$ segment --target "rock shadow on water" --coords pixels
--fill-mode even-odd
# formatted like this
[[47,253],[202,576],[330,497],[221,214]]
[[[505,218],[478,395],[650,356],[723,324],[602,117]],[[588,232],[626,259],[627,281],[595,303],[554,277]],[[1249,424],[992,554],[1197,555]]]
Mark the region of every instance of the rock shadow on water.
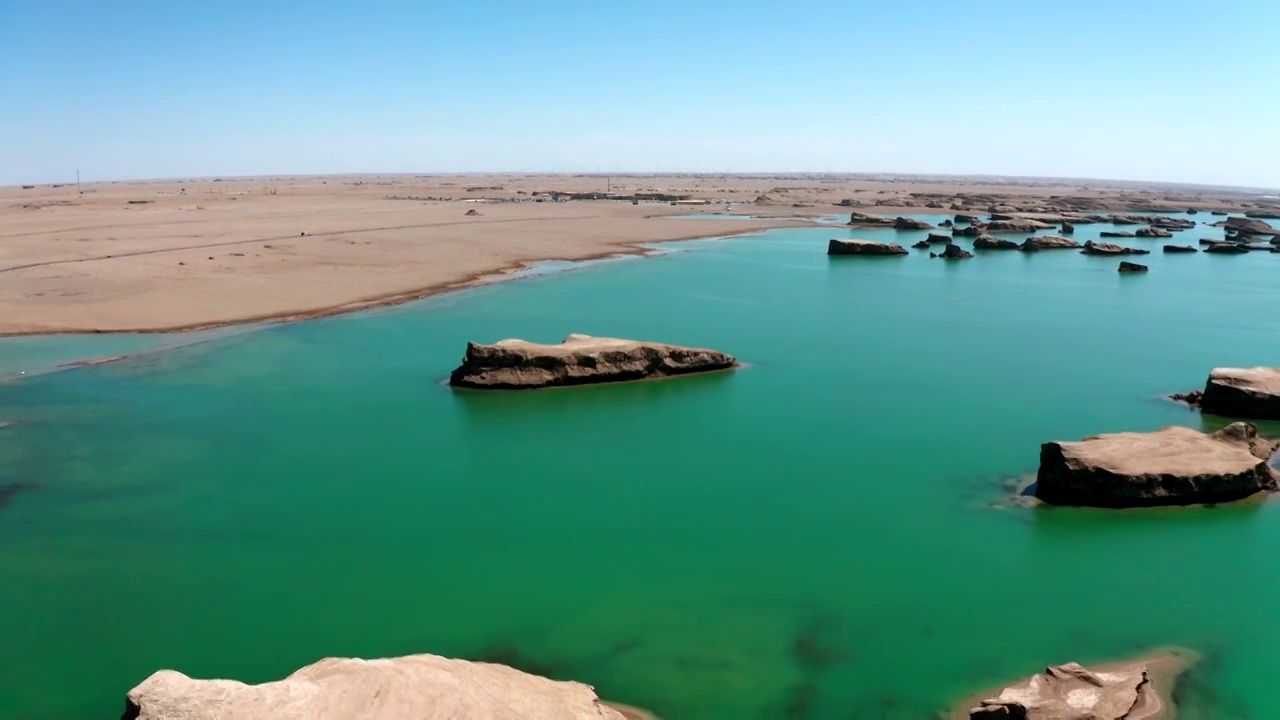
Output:
[[36,490],[40,487],[36,484],[27,482],[12,482],[8,483],[0,483],[0,511],[5,510],[14,500],[20,494]]

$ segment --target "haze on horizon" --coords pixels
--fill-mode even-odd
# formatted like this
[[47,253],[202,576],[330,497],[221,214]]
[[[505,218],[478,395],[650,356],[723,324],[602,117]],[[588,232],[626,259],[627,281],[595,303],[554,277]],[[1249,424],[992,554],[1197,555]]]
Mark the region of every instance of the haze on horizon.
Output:
[[0,7],[0,90],[7,112],[0,116],[0,184],[66,182],[80,169],[86,180],[394,172],[848,172],[1068,177],[1280,188],[1276,32],[1280,25],[1280,4],[1265,0],[1026,3],[1010,0],[898,3],[816,1],[608,4],[551,0],[538,4],[499,0],[441,5],[389,0],[372,6],[326,0],[299,7],[235,1],[215,4],[73,0],[11,0]]

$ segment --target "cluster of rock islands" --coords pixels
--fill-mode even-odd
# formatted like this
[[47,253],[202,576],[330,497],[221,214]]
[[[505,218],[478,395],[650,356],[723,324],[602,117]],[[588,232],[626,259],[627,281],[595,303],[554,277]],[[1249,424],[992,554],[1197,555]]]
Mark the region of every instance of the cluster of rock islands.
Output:
[[[1050,250],[1075,250],[1087,255],[1112,256],[1143,255],[1151,253],[1148,249],[1092,240],[1081,243],[1064,236],[1074,234],[1077,225],[1108,224],[1115,226],[1141,226],[1132,231],[1123,230],[1101,231],[1100,237],[1106,239],[1132,238],[1139,239],[1172,238],[1174,233],[1197,228],[1195,221],[1161,215],[1095,214],[1060,214],[1038,213],[1025,215],[991,212],[985,221],[972,214],[960,213],[942,223],[941,229],[921,220],[903,217],[891,218],[854,211],[848,223],[850,227],[889,228],[897,230],[948,230],[950,234],[934,232],[911,246],[917,249],[930,251],[930,257],[954,260],[974,258],[975,254],[956,245],[956,238],[971,237],[973,250],[1009,250],[1027,252]],[[1228,217],[1211,225],[1223,229],[1223,238],[1200,238],[1197,244],[1208,254],[1243,254],[1253,252],[1280,253],[1280,228],[1275,228],[1262,219],[1249,217]],[[828,256],[903,256],[911,253],[897,243],[855,239],[831,239],[828,246]],[[1163,252],[1170,254],[1201,252],[1195,245],[1163,244]],[[1001,234],[1033,234],[1057,229],[1062,235],[1035,235],[1021,242],[997,236]],[[1119,272],[1146,272],[1147,266],[1122,260]]]
[[[588,685],[546,679],[502,665],[418,655],[381,660],[327,659],[301,669],[283,680],[252,686],[229,680],[195,680],[175,671],[159,671],[128,693],[126,720],[275,718],[285,720],[340,718],[570,718],[618,720],[649,717],[644,712],[603,702]],[[1203,389],[1171,397],[1233,422],[1208,433],[1180,426],[1149,432],[1121,432],[1042,444],[1032,494],[1045,504],[1118,508],[1215,503],[1237,500],[1280,487],[1280,476],[1268,463],[1280,443],[1264,438],[1249,420],[1280,420],[1280,368],[1213,369]],[[738,360],[723,351],[572,334],[558,345],[505,340],[489,345],[468,343],[462,363],[450,376],[450,385],[469,390],[526,390],[614,382],[658,379],[737,368]],[[1042,673],[959,704],[952,717],[1017,720],[1172,718],[1172,684],[1193,656],[1187,651],[1167,651],[1125,662],[1088,668],[1073,663],[1049,667]],[[952,234],[931,234],[917,245],[922,249],[940,246],[934,257],[961,259],[975,256],[952,241],[955,236],[972,236],[974,249],[1033,251],[1076,249],[1089,254],[1112,255],[1142,254],[1147,251],[1104,243],[1078,243],[1060,235],[1044,235],[1016,243],[995,234],[1037,232],[1051,228],[1047,220],[992,214],[988,221],[960,214],[950,223]],[[1090,222],[1143,225],[1133,237],[1166,237],[1195,223],[1162,217],[1075,216],[1054,218],[1063,235],[1073,234],[1075,225]],[[1208,243],[1206,252],[1253,252],[1261,235],[1280,245],[1280,232],[1251,217],[1224,220],[1229,239]],[[859,240],[831,240],[829,254],[875,256],[908,254],[900,245]],[[886,219],[854,212],[852,224],[933,231],[929,224],[906,218]],[[1192,247],[1166,246],[1166,252],[1194,252]],[[1145,267],[1125,262],[1121,271],[1142,271]]]

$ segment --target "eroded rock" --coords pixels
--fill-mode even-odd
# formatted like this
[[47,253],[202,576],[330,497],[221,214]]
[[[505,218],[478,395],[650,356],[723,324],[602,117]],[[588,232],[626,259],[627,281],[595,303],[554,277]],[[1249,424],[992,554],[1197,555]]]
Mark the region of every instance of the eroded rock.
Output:
[[1149,254],[1149,250],[1126,247],[1108,243],[1096,243],[1092,241],[1087,241],[1083,247],[1082,253],[1089,255],[1103,255],[1107,256],[1124,255],[1136,255]]
[[898,230],[927,230],[934,229],[933,225],[929,223],[915,219],[903,217],[897,217],[893,222],[894,228]]
[[1025,218],[1013,218],[1006,220],[994,220],[987,224],[986,232],[993,233],[1012,233],[1035,232],[1052,228],[1049,224],[1038,221]]
[[1267,464],[1278,443],[1260,437],[1255,426],[1245,423],[1235,423],[1211,435],[1185,427],[1171,427],[1150,433],[1126,432],[1091,436],[1077,442],[1050,442],[1042,445],[1035,489],[1036,498],[1051,504],[1116,508],[1225,502],[1244,498],[1261,491],[1276,489],[1277,475]]
[[1198,252],[1197,248],[1190,246],[1183,246],[1167,244],[1163,246],[1163,253],[1170,253],[1174,254],[1179,253],[1196,253]]
[[1045,671],[1026,680],[1006,687],[968,710],[968,717],[973,720],[1156,720],[1173,717],[1175,710],[1172,699],[1174,686],[1178,677],[1195,657],[1188,651],[1167,651],[1130,661],[1087,668],[1075,663],[1047,667]]
[[197,680],[172,670],[157,671],[128,693],[124,717],[139,720],[343,720],[354,718],[377,720],[479,718],[510,720],[529,718],[599,720],[623,720],[625,715],[604,703],[590,686],[574,682],[554,681],[501,665],[457,660],[426,654],[387,659],[372,660],[329,658],[300,669],[283,680],[250,686],[233,680]]
[[878,256],[908,255],[908,251],[898,244],[854,239],[847,240],[831,239],[829,243],[827,255]]
[[504,340],[491,345],[469,343],[462,364],[451,373],[450,384],[457,387],[484,389],[529,389],[650,379],[729,369],[737,365],[734,356],[714,350],[573,334],[557,345],[539,344],[516,339]]
[[896,222],[892,219],[875,215],[855,211],[850,214],[850,220],[847,224],[853,226],[892,226]]
[[1034,251],[1054,249],[1080,249],[1082,246],[1076,241],[1066,238],[1055,236],[1041,236],[1029,238],[1022,243],[1019,249],[1023,251]]
[[1144,273],[1149,271],[1149,267],[1141,264],[1125,261],[1121,261],[1118,268],[1118,272],[1123,273]]
[[1019,244],[1012,240],[997,238],[987,235],[983,235],[976,238],[973,244],[974,249],[991,250],[1015,250],[1019,248]]
[[1254,419],[1280,420],[1280,368],[1270,367],[1248,368],[1218,368],[1211,371],[1202,396],[1201,407],[1204,412],[1221,416]]

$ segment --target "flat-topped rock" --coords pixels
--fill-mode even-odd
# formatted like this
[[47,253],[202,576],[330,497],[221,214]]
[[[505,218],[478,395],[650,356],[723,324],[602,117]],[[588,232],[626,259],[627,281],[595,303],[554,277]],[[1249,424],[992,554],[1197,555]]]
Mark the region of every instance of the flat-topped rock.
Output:
[[1075,230],[1075,224],[1072,222],[1063,222],[1061,225],[1061,231],[1064,235],[1067,234],[1073,234]]
[[1172,233],[1165,229],[1160,227],[1150,226],[1152,227],[1142,228],[1135,232],[1135,236],[1141,238],[1168,238],[1172,237]]
[[1266,222],[1262,220],[1254,218],[1231,217],[1220,223],[1215,223],[1215,226],[1221,226],[1235,231],[1241,233],[1250,234],[1273,235],[1280,232],[1280,230],[1275,229]]
[[491,345],[468,343],[463,363],[451,373],[450,384],[459,387],[483,389],[529,389],[650,379],[729,369],[737,365],[734,356],[714,350],[574,334],[557,345],[532,343],[517,339],[504,340]]
[[1158,720],[1174,717],[1176,711],[1172,698],[1177,677],[1187,668],[1194,656],[1191,652],[1163,652],[1139,659],[1089,668],[1073,663],[1046,667],[1044,672],[1002,689],[968,710],[967,717],[973,720]]
[[1225,502],[1244,498],[1261,491],[1276,489],[1277,476],[1267,465],[1278,444],[1260,437],[1255,426],[1245,423],[1234,423],[1212,435],[1184,427],[1171,427],[1150,433],[1126,432],[1091,436],[1077,442],[1050,442],[1042,445],[1034,494],[1049,504],[1116,508]]
[[986,232],[993,233],[1010,233],[1033,232],[1053,228],[1049,224],[1038,221],[1025,218],[1013,218],[1005,220],[994,220],[987,224]]
[[1211,254],[1245,254],[1249,252],[1248,248],[1240,244],[1228,242],[1213,242],[1204,247],[1204,252]]
[[929,223],[915,219],[903,217],[896,217],[893,223],[895,229],[900,230],[927,230],[934,229],[933,225]]
[[984,223],[976,222],[966,226],[954,228],[952,232],[952,236],[967,236],[976,237],[985,234],[986,226]]
[[896,220],[880,216],[855,211],[851,213],[850,220],[847,224],[853,226],[893,226]]
[[1198,252],[1197,248],[1190,246],[1183,246],[1167,244],[1163,246],[1163,253],[1170,253],[1174,254],[1179,253],[1196,253]]
[[905,255],[909,252],[897,243],[887,243],[865,240],[852,239],[848,240],[830,239],[827,255],[876,256],[884,256]]
[[1012,240],[997,238],[987,235],[983,235],[976,238],[973,244],[974,249],[989,250],[1015,250],[1019,248],[1019,244]]
[[1104,231],[1100,233],[1100,237],[1105,238],[1132,238],[1137,236],[1134,233],[1122,231]]
[[1088,241],[1083,245],[1082,254],[1093,255],[1115,256],[1118,255],[1138,255],[1149,254],[1149,250],[1128,247],[1107,243],[1096,243],[1092,241]]
[[1201,407],[1204,412],[1229,417],[1257,419],[1280,420],[1280,367],[1255,367],[1251,368],[1218,368],[1211,371],[1201,398]]
[[944,234],[930,233],[925,241],[927,243],[946,244],[950,244],[954,241],[952,237]]
[[1026,252],[1054,249],[1079,249],[1083,246],[1074,240],[1057,236],[1041,236],[1029,238],[1022,243],[1019,249]]
[[172,670],[157,671],[128,693],[125,717],[137,720],[277,720],[378,720],[480,718],[499,720],[547,719],[624,720],[624,714],[603,703],[590,686],[574,682],[554,681],[495,664],[457,660],[423,654],[390,659],[371,660],[328,658],[303,668],[279,681],[250,685],[231,680],[197,680]]
[[1149,267],[1141,264],[1125,261],[1121,261],[1118,268],[1118,272],[1123,273],[1144,273],[1149,271]]

